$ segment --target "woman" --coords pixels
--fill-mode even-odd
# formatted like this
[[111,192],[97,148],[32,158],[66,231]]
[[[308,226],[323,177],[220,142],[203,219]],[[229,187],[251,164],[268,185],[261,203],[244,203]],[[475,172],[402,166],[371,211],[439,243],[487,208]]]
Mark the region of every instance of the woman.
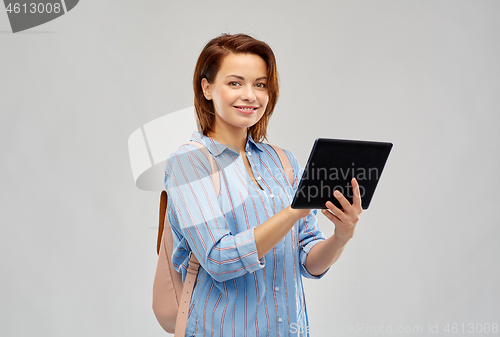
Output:
[[193,79],[196,112],[201,126],[201,132],[193,132],[191,139],[204,145],[210,152],[218,168],[221,181],[220,194],[216,195],[210,176],[211,170],[208,158],[193,145],[184,145],[168,158],[165,168],[165,184],[169,198],[167,212],[174,236],[173,264],[185,279],[190,252],[194,253],[201,265],[193,291],[185,336],[269,336],[308,335],[308,318],[301,276],[320,279],[340,256],[346,244],[353,235],[361,210],[358,183],[352,180],[354,199],[352,206],[342,195],[335,195],[345,210],[341,211],[327,201],[325,216],[335,224],[335,233],[326,240],[317,223],[317,210],[291,209],[290,204],[302,173],[299,163],[291,152],[284,150],[293,168],[294,174],[293,186],[289,182],[276,153],[269,145],[261,142],[266,136],[267,125],[278,98],[278,78],[274,54],[268,45],[244,34],[228,35],[224,34],[210,41],[200,54]]

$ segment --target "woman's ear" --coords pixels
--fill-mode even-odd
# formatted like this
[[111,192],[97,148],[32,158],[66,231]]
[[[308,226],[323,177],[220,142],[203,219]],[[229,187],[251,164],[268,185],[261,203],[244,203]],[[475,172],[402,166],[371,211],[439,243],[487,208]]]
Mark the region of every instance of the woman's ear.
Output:
[[205,78],[204,77],[201,81],[201,85],[203,92],[204,95],[207,100],[211,100],[212,98],[211,94],[210,85],[207,79]]

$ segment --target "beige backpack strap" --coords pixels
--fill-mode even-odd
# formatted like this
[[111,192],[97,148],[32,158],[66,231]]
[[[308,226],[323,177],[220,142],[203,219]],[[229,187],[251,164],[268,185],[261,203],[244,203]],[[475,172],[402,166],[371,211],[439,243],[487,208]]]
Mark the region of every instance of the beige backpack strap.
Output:
[[279,158],[285,171],[285,173],[288,177],[291,186],[293,186],[294,180],[294,174],[293,169],[288,158],[285,153],[281,148],[274,145],[268,144],[269,145],[273,148],[278,155]]
[[189,305],[191,300],[193,288],[196,281],[197,276],[200,265],[196,257],[191,251],[189,255],[190,260],[189,261],[187,272],[184,282],[181,298],[179,305],[177,316],[174,337],[184,337],[187,324],[189,309]]
[[[173,252],[173,237],[168,219],[165,212],[165,217],[160,217],[160,225],[164,219],[164,228],[159,238],[160,242],[159,254],[153,287],[153,310],[158,321],[164,330],[170,333],[175,332],[175,324],[177,317],[178,308],[181,298],[183,285],[182,282],[182,275],[176,271],[171,260]],[[166,209],[167,195],[165,190],[162,190],[160,198],[160,214],[163,214],[162,209]]]
[[167,194],[165,190],[161,191],[160,200],[159,221],[158,235],[157,242],[157,254],[159,255],[162,238],[162,237],[164,230],[164,223],[166,215],[167,201]]

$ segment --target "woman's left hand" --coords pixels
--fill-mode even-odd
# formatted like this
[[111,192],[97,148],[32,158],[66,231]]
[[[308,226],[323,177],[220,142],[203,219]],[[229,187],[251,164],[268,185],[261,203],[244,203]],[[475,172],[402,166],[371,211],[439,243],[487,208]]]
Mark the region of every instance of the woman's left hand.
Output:
[[334,235],[341,240],[347,242],[353,237],[359,217],[362,212],[361,199],[359,185],[356,179],[354,177],[351,181],[353,192],[353,204],[350,204],[348,200],[337,190],[333,194],[335,198],[339,201],[343,208],[342,210],[335,206],[331,201],[327,201],[325,205],[330,211],[323,209],[322,212],[326,217],[334,223],[335,227]]

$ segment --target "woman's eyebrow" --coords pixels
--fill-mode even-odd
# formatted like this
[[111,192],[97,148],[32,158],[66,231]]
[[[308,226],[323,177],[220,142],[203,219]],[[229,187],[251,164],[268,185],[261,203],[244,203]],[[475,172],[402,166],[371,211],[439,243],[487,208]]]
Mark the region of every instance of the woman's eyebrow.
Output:
[[[237,75],[229,75],[225,78],[233,77],[237,78],[241,80],[244,80],[244,77]],[[262,76],[264,77],[260,77],[255,80],[257,81],[267,79],[267,76]]]

